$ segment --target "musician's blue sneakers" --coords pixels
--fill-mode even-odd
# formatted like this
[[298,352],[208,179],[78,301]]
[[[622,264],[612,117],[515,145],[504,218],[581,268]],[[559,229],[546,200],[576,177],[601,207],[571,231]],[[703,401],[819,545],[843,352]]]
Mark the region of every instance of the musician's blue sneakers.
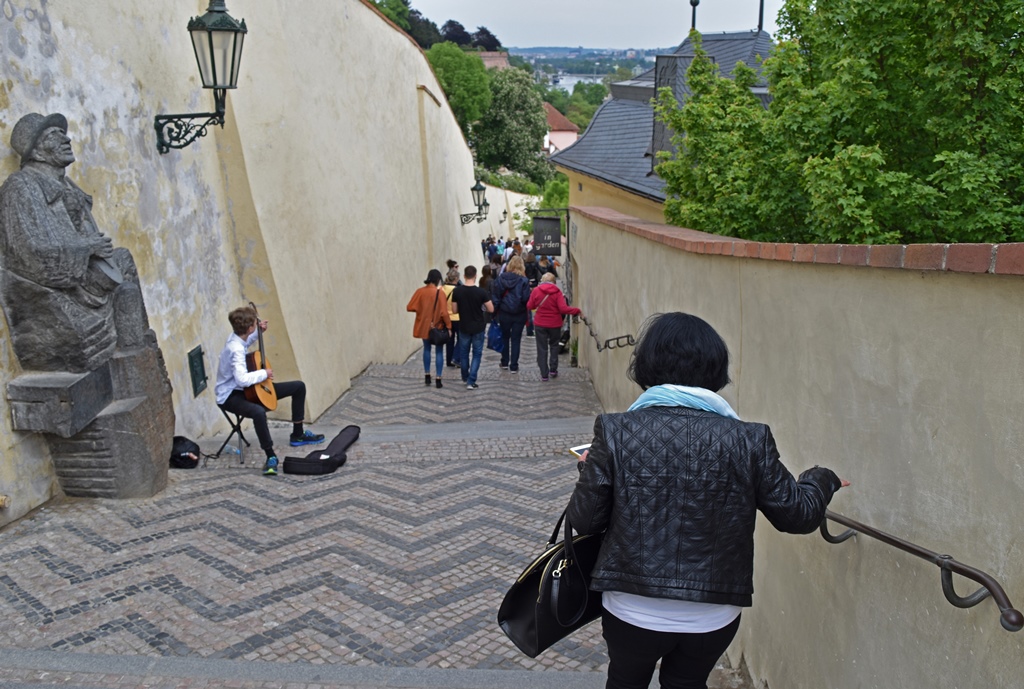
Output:
[[273,476],[277,475],[278,461],[277,456],[270,456],[266,461],[263,471],[263,475],[268,476]]
[[321,434],[315,434],[308,430],[305,430],[303,434],[299,436],[293,435],[290,436],[290,445],[294,447],[311,444],[318,444],[324,442],[325,436]]

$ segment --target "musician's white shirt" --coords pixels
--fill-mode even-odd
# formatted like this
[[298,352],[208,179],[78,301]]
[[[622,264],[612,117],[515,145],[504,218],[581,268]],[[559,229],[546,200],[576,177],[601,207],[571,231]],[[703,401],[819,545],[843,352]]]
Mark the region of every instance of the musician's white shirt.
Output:
[[267,372],[262,369],[255,371],[248,371],[246,360],[246,351],[258,338],[259,333],[254,329],[253,333],[244,340],[235,333],[230,335],[219,357],[216,383],[215,387],[216,401],[218,405],[223,404],[234,390],[242,389],[261,382],[267,379]]

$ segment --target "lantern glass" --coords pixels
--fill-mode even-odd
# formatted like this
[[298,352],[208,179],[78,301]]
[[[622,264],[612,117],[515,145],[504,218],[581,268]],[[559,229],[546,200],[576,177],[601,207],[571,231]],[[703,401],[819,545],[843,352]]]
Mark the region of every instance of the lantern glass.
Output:
[[489,202],[485,199],[482,205],[481,209],[481,214],[483,218],[487,218],[489,211],[490,206]]
[[238,80],[244,40],[245,38],[245,33],[235,33],[233,38],[234,42],[234,47],[232,55],[232,63],[230,73],[230,86],[227,88],[236,88]]
[[204,88],[222,90],[236,88],[244,40],[247,29],[244,20],[238,21],[229,15],[223,0],[211,0],[207,13],[190,21],[187,28],[190,33],[202,82]]
[[474,204],[479,208],[485,203],[485,197],[486,189],[479,179],[471,189]]
[[215,89],[236,89],[245,34],[240,32],[200,29],[195,29],[190,32],[204,88]]
[[198,29],[190,31],[201,78],[204,88],[212,88],[215,82],[214,69],[214,62],[212,58],[212,47],[209,46],[210,40],[210,33],[204,29]]

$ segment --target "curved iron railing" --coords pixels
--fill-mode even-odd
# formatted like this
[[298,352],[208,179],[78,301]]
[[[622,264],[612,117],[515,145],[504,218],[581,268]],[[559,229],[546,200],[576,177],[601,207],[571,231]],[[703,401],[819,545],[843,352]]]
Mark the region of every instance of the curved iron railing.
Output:
[[597,333],[589,319],[584,316],[573,316],[574,322],[582,321],[586,327],[590,335],[595,341],[598,353],[610,349],[622,348],[637,345],[634,337],[630,334],[607,339],[603,343]]
[[[1006,631],[1016,632],[1024,628],[1024,614],[1015,609],[1000,584],[989,574],[959,562],[948,555],[942,555],[833,512],[828,509],[819,529],[821,534],[826,541],[835,544],[841,543],[858,533],[862,533],[934,564],[940,568],[941,585],[944,595],[951,604],[959,608],[971,608],[991,596],[1000,610],[1000,623]],[[955,573],[981,584],[982,588],[967,596],[958,596],[953,585],[953,575]],[[835,536],[829,533],[827,525],[829,519],[848,527],[847,531]]]

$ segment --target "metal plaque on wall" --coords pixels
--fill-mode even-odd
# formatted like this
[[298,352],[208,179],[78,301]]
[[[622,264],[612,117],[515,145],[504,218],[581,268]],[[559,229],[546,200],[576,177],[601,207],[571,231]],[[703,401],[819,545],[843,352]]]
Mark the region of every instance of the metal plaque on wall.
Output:
[[205,369],[204,354],[201,345],[196,347],[188,353],[188,361],[194,397],[206,389],[208,380]]
[[533,250],[535,254],[550,256],[561,256],[561,217],[533,217]]

